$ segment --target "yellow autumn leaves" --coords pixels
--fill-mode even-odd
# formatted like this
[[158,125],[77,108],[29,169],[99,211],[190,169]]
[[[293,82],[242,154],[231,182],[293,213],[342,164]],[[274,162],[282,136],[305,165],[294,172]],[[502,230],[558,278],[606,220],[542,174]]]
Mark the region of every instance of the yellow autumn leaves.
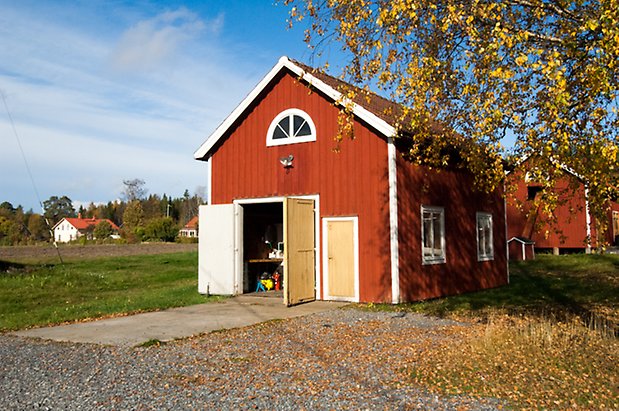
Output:
[[[314,46],[340,47],[347,57],[343,77],[359,86],[370,86],[406,107],[397,122],[411,143],[411,153],[420,157],[413,161],[431,166],[458,163],[475,173],[481,189],[489,191],[502,184],[503,170],[496,171],[497,156],[509,161],[531,155],[543,156],[542,168],[551,187],[557,165],[570,167],[591,185],[609,187],[591,194],[590,203],[595,216],[604,214],[612,190],[616,191],[619,173],[607,171],[616,170],[619,125],[619,0],[553,2],[545,0],[484,1],[474,0],[333,0],[317,3],[307,0],[283,0],[295,9],[291,17],[297,20],[306,17],[308,43]],[[458,152],[445,159],[445,142],[456,144]],[[482,156],[476,146],[484,147]]]
[[414,382],[440,394],[470,395],[506,399],[511,409],[614,409],[617,405],[617,377],[616,366],[618,345],[614,337],[606,336],[586,328],[577,321],[557,322],[542,318],[494,315],[488,323],[459,327],[455,326],[443,332],[452,337],[432,342],[433,347],[423,350],[423,354],[411,360],[412,364],[405,368]]

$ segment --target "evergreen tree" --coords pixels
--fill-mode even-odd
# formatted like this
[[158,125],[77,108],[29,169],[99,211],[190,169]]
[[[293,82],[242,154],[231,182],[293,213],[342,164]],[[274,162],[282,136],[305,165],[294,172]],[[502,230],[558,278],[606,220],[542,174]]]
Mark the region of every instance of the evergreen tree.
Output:
[[45,211],[45,216],[50,220],[50,224],[53,225],[55,224],[63,218],[70,217],[75,217],[75,210],[73,207],[71,199],[66,196],[59,197],[55,196],[51,196],[49,199],[43,202],[43,206]]

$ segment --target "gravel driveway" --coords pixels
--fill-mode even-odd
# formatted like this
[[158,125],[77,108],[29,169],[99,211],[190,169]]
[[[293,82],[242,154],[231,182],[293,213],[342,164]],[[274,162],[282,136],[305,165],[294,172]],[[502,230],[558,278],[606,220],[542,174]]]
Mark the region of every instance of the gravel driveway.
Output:
[[276,409],[280,410],[295,409],[495,409],[501,403],[492,399],[481,400],[463,397],[439,397],[411,386],[407,379],[407,371],[428,344],[437,339],[452,338],[448,330],[466,325],[411,314],[373,313],[350,309],[341,309],[294,319],[270,322],[250,327],[206,334],[202,336],[148,348],[116,348],[86,344],[55,343],[0,335],[0,408],[9,410],[42,409],[88,410],[93,409]]

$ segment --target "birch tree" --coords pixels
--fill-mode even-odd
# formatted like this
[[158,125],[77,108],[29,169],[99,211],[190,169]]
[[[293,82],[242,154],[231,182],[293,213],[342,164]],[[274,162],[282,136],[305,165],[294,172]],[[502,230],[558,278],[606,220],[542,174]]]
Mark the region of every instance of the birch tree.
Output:
[[[617,193],[619,50],[619,0],[588,1],[584,0],[318,0],[285,0],[290,9],[290,24],[306,24],[306,41],[318,56],[331,47],[339,47],[347,55],[341,76],[366,91],[373,87],[404,106],[399,118],[400,129],[408,138],[407,153],[411,161],[432,166],[446,165],[456,160],[473,172],[479,187],[490,191],[501,183],[506,159],[518,159],[531,155],[537,156],[536,178],[550,186],[554,184],[560,166],[567,167],[582,177],[587,183],[592,211],[602,216],[610,198]],[[505,147],[506,137],[515,144]],[[351,89],[349,95],[360,93],[359,89]]]

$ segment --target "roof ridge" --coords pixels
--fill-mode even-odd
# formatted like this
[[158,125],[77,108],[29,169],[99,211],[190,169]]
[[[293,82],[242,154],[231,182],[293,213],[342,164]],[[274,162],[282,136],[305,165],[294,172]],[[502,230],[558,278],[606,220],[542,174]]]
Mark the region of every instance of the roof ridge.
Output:
[[64,220],[68,221],[73,226],[78,229],[84,229],[97,224],[102,221],[106,221],[111,224],[112,228],[119,229],[119,228],[111,219],[105,218],[99,218],[93,217],[89,218],[69,217],[65,217],[52,227],[54,228],[57,226]]
[[356,86],[345,82],[311,67],[282,56],[277,63],[241,102],[211,134],[194,153],[194,158],[200,160],[208,160],[211,151],[234,123],[249,107],[275,78],[280,73],[285,69],[310,86],[325,94],[329,99],[345,105],[352,101],[352,114],[361,119],[371,126],[381,135],[387,138],[394,137],[397,132],[396,128],[397,120],[393,108],[398,109],[402,106],[390,100],[371,92],[369,102],[365,91],[350,99],[338,90],[343,83],[352,87]]
[[[321,68],[311,66],[288,57],[288,60],[310,74],[327,83],[328,85],[341,92],[340,87],[351,87],[359,93],[353,99],[354,102],[365,108],[380,118],[392,124],[392,125],[400,121],[396,114],[402,114],[402,111],[405,110],[406,106],[391,99],[385,97],[373,91],[361,87],[342,79],[329,74]],[[371,101],[366,101],[369,97]]]
[[403,106],[405,106],[393,100],[383,96],[371,90],[367,90],[348,81],[347,81],[328,73],[320,67],[316,67],[308,65],[292,58],[288,58],[291,62],[297,65],[302,68],[310,71],[310,74],[318,74],[325,77],[329,78],[344,85],[352,87],[362,92],[383,100],[386,102]]

